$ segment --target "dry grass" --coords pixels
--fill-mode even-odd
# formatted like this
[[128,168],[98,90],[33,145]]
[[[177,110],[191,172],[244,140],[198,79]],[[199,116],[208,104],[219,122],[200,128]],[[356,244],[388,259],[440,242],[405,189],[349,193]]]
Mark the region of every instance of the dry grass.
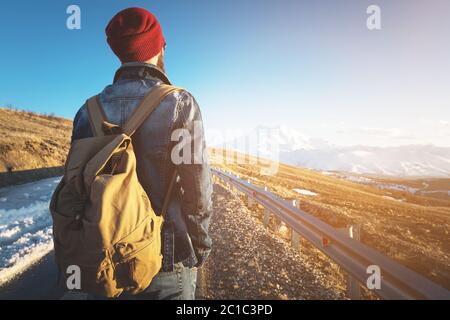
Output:
[[29,170],[32,169],[62,166],[64,162],[69,149],[72,124],[70,120],[55,117],[51,115],[42,115],[31,112],[13,110],[6,108],[0,108],[0,172]]
[[[257,161],[257,159],[245,156],[245,164],[231,164],[215,163],[214,149],[211,155],[211,162],[215,165],[234,172],[245,179],[251,179],[254,184],[261,186],[268,186],[271,191],[287,199],[300,199],[302,209],[311,214],[336,227],[343,227],[353,224],[360,224],[362,228],[362,237],[361,241],[435,281],[445,287],[450,289],[450,201],[447,194],[446,199],[440,197],[419,195],[401,191],[391,190],[382,190],[370,185],[364,185],[325,175],[311,170],[280,164],[278,173],[272,176],[265,176],[260,174],[261,164],[253,164],[250,160]],[[380,182],[387,182],[408,185],[412,186],[422,184],[421,180],[390,179],[382,178]],[[450,179],[440,179],[434,182],[436,189],[445,189],[450,190]],[[310,190],[318,194],[317,196],[304,196],[292,190],[295,188]],[[429,183],[429,189],[434,187]]]

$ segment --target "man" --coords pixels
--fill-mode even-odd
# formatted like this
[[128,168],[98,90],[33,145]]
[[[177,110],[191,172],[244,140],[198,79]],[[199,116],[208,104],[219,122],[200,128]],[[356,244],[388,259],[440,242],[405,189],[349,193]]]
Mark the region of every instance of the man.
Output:
[[[200,110],[193,96],[185,91],[178,91],[165,98],[158,107],[133,136],[133,144],[137,160],[137,173],[141,183],[151,200],[155,212],[161,212],[163,201],[173,170],[177,170],[179,179],[173,191],[162,231],[162,244],[163,264],[161,272],[154,278],[149,288],[136,298],[151,299],[195,299],[197,269],[203,265],[211,249],[211,240],[208,233],[209,222],[212,214],[212,186]],[[100,101],[109,122],[122,126],[144,97],[153,88],[161,84],[170,84],[164,69],[164,54],[165,42],[160,25],[155,17],[149,11],[139,8],[129,8],[119,13],[111,20],[106,29],[107,40],[111,48],[123,64],[115,75],[114,83],[106,87],[100,95]],[[171,161],[174,147],[178,141],[171,141],[172,134],[176,129],[184,130],[191,138],[192,159],[176,165]],[[93,136],[85,104],[75,116],[72,141]],[[199,154],[202,161],[193,161]]]

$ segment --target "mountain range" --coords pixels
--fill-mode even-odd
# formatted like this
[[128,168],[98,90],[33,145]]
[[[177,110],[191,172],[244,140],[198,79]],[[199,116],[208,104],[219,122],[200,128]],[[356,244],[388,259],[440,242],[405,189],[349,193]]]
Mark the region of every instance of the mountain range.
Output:
[[224,144],[226,148],[264,157],[294,165],[322,171],[330,171],[349,172],[353,173],[405,177],[450,177],[450,148],[427,145],[407,145],[391,147],[380,147],[359,145],[355,146],[341,146],[335,145],[325,140],[308,137],[297,130],[286,126],[270,127],[259,126],[247,134]]

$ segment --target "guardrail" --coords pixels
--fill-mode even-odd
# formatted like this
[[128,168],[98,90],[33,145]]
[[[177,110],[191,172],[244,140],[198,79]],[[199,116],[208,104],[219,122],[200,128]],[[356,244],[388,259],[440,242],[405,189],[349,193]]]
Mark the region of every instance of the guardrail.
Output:
[[450,299],[450,292],[444,288],[373,249],[357,241],[354,232],[358,229],[353,229],[350,236],[303,211],[299,207],[298,202],[285,200],[269,192],[266,188],[262,189],[228,172],[218,169],[212,169],[213,175],[246,195],[250,205],[255,202],[263,206],[265,210],[264,217],[264,225],[268,225],[270,214],[274,215],[291,229],[292,239],[292,245],[299,246],[298,236],[303,237],[324,253],[346,271],[351,279],[347,283],[350,298],[357,299],[359,295],[359,285],[354,280],[366,286],[369,278],[379,271],[380,280],[378,288],[370,289],[382,299],[419,299],[446,300]]

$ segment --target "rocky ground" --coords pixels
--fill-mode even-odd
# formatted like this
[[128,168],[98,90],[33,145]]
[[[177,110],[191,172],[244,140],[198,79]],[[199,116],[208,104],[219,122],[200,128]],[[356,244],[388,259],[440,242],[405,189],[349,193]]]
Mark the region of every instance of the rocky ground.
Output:
[[253,211],[248,209],[238,195],[231,192],[220,185],[216,184],[214,190],[214,215],[210,228],[211,234],[215,245],[209,259],[201,272],[199,282],[199,292],[200,298],[207,299],[345,299],[345,279],[337,267],[310,249],[295,250],[279,235],[270,230],[266,229]]

